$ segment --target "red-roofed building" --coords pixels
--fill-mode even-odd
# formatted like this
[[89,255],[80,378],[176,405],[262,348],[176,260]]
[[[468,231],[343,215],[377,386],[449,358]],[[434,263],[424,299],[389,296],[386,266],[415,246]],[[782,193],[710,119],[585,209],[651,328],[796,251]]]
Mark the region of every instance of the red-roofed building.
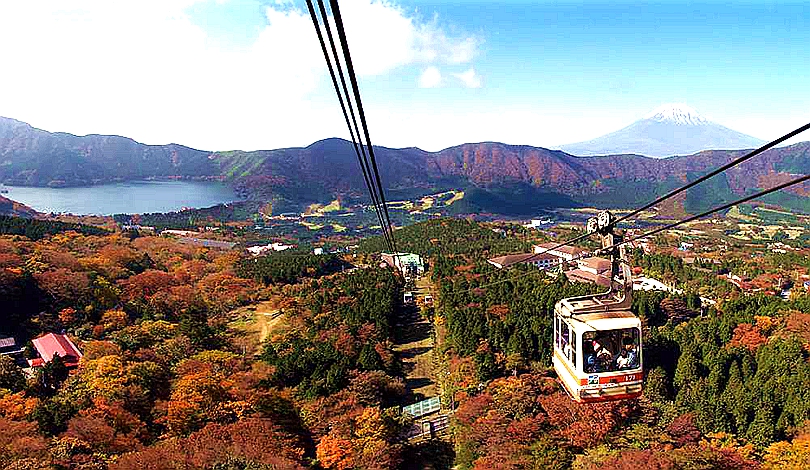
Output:
[[77,366],[82,354],[75,345],[66,335],[60,334],[49,333],[33,340],[32,342],[40,357],[29,360],[28,362],[31,367],[37,367],[51,361],[55,355],[59,355],[64,361],[67,367],[73,367]]

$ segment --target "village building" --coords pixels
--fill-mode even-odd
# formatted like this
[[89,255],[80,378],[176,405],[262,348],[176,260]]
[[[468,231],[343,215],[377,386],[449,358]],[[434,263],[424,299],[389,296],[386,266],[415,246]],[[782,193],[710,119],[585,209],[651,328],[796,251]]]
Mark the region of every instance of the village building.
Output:
[[690,243],[683,241],[681,241],[679,246],[678,249],[680,251],[690,251],[695,246],[694,243]]
[[569,271],[565,272],[566,277],[573,282],[585,282],[592,283],[609,288],[611,282],[610,278],[611,274],[611,261],[605,258],[593,257],[577,260],[577,268]]
[[274,242],[274,243],[266,245],[248,247],[247,250],[249,252],[254,256],[258,256],[266,253],[270,251],[278,252],[287,250],[295,247],[295,245],[287,245],[278,242]]
[[601,275],[611,270],[611,261],[607,259],[599,257],[591,257],[577,260],[578,269],[588,272],[595,275]]
[[29,366],[34,367],[39,367],[50,361],[57,355],[63,359],[67,367],[77,367],[82,354],[73,342],[65,334],[59,334],[49,333],[32,340],[32,342],[39,356],[39,357],[28,360]]
[[140,232],[153,233],[155,232],[155,226],[147,226],[135,224],[124,224],[120,227],[122,231],[127,231],[132,230]]
[[497,257],[488,260],[488,262],[497,268],[502,269],[517,264],[525,263],[533,265],[541,269],[547,269],[555,266],[559,264],[559,258],[549,254],[523,253],[525,254],[516,254]]
[[547,225],[552,224],[552,220],[548,218],[544,218],[546,219],[531,219],[531,221],[527,224],[523,225],[523,227],[528,228],[538,228],[544,225]]
[[592,283],[605,287],[610,287],[610,281],[609,277],[602,275],[595,275],[589,272],[577,269],[564,272],[569,281],[574,282]]
[[647,277],[637,277],[633,279],[633,290],[654,291],[661,291],[670,292],[678,294],[683,294],[682,290],[666,284],[656,279]]
[[16,339],[13,337],[0,336],[0,355],[13,355],[21,353],[24,350],[16,343]]
[[238,244],[237,243],[218,240],[207,239],[192,237],[183,237],[179,238],[179,243],[190,244],[210,248],[224,249],[226,250],[231,249]]
[[188,237],[193,237],[201,234],[200,232],[187,230],[181,230],[168,229],[160,231],[160,236],[167,236]]
[[425,270],[424,264],[422,258],[416,254],[399,252],[394,254],[390,253],[381,253],[381,258],[383,263],[389,266],[400,270],[404,276],[415,275],[422,275]]
[[566,246],[558,247],[558,243],[549,242],[533,246],[534,254],[548,254],[554,256],[567,262],[571,262],[574,258],[587,254],[587,252],[580,248],[572,246]]

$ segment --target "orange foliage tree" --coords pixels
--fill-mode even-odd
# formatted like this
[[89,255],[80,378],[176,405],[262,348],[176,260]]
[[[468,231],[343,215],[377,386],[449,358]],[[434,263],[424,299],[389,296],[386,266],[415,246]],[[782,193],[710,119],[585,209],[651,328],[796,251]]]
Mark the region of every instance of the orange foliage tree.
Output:
[[162,470],[168,468],[182,468],[197,469],[210,468],[220,465],[224,468],[232,468],[231,465],[238,464],[238,468],[273,468],[294,470],[303,469],[304,449],[299,439],[282,431],[271,419],[255,418],[248,418],[229,425],[211,424],[185,438],[164,441],[138,452],[123,455],[109,466],[110,470]]

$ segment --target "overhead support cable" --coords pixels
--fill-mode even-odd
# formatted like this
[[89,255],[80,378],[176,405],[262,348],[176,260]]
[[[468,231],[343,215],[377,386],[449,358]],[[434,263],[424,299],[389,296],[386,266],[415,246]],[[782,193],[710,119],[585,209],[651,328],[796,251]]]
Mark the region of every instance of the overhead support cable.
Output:
[[329,0],[338,34],[344,54],[344,60],[352,87],[355,99],[365,137],[365,141],[367,145],[373,171],[374,180],[376,181],[378,192],[395,253],[396,249],[391,223],[383,188],[372,144],[370,138],[367,124],[358,85],[344,28],[342,18],[337,0]]
[[715,213],[728,209],[732,207],[767,195],[800,183],[810,180],[810,175],[805,175],[800,177],[773,187],[769,189],[758,192],[724,205],[718,207],[665,226],[649,231],[625,241],[603,249],[604,250],[636,241],[643,238],[653,235],[702,218]]
[[[389,227],[384,218],[376,188],[371,179],[369,165],[365,150],[361,140],[360,134],[351,101],[351,96],[348,92],[340,61],[334,43],[323,1],[319,0],[319,7],[333,55],[338,72],[336,76],[321,30],[321,26],[314,7],[312,0],[307,0],[308,9],[326,62],[328,70],[344,116],[345,121],[350,133],[351,140],[363,174],[363,178],[383,233],[386,245],[390,250],[394,251],[394,246]],[[338,85],[337,76],[339,77],[346,96],[344,101],[344,97]]]
[[[381,228],[389,246],[393,252],[394,248],[390,222],[386,225],[382,211],[380,199],[376,184],[372,184],[370,177],[371,171],[368,155],[362,142],[361,135],[357,122],[354,109],[341,64],[329,21],[324,2],[323,0],[318,0],[318,5],[324,24],[331,51],[334,58],[343,93],[346,97],[346,100],[351,118],[351,126],[347,120],[350,134],[357,135],[357,140],[360,141],[359,149],[362,156],[358,154],[358,158],[364,175],[365,180],[375,206]],[[341,94],[332,78],[336,93],[341,97]],[[355,151],[357,152],[359,146],[355,143]],[[326,51],[323,53],[327,56]]]

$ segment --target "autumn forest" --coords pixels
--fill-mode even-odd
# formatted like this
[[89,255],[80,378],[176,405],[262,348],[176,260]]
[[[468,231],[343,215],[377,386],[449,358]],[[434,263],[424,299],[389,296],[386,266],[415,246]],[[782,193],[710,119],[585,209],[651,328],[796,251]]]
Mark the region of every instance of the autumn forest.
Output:
[[[408,368],[394,342],[408,324],[402,293],[413,287],[379,262],[383,244],[379,237],[361,240],[355,254],[276,254],[254,257],[243,251],[200,247],[169,238],[10,218],[0,219],[0,336],[16,338],[23,352],[0,357],[0,462],[13,469],[429,469],[748,469],[807,468],[810,457],[810,297],[747,296],[665,256],[634,255],[634,264],[646,273],[687,279],[707,285],[723,300],[709,307],[690,286],[683,294],[645,293],[635,296],[633,308],[645,323],[645,394],[639,400],[577,405],[562,391],[551,369],[551,314],[558,299],[595,292],[595,286],[546,275],[528,266],[516,267],[506,276],[485,261],[488,257],[529,249],[519,227],[497,232],[488,225],[460,219],[436,219],[397,230],[399,250],[423,255],[427,263],[426,280],[436,294],[435,305],[420,305],[416,314],[429,323],[436,385],[450,427],[435,438],[409,439],[414,419],[401,408],[422,399],[407,383]],[[30,342],[45,333],[64,333],[83,353],[76,367],[57,356],[40,367],[27,367],[37,353]],[[267,310],[266,328],[252,329],[246,319]]]

